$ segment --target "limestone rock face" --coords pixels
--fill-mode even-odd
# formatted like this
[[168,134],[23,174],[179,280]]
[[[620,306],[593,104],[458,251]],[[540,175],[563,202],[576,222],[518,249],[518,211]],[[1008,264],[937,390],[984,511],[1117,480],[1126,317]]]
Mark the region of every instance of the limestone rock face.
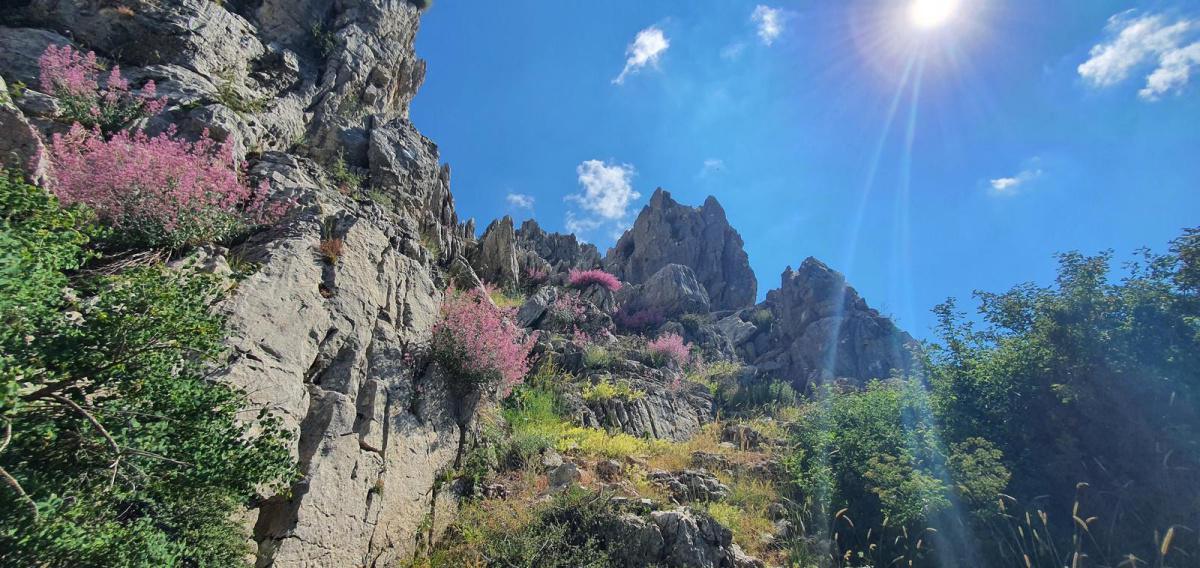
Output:
[[45,148],[37,131],[17,106],[13,104],[4,80],[0,77],[0,167],[25,173],[29,180],[39,181],[45,177],[47,164]]
[[759,560],[744,554],[738,546],[732,543],[732,533],[709,516],[686,508],[672,510],[651,512],[651,519],[659,529],[664,540],[664,555],[667,566],[683,568],[748,568],[764,565]]
[[649,368],[635,361],[616,360],[610,369],[586,372],[587,377],[598,382],[602,379],[613,381],[628,381],[632,387],[646,394],[637,400],[612,399],[591,401],[577,401],[581,425],[626,433],[634,436],[679,441],[688,440],[698,432],[703,425],[714,420],[713,398],[704,386],[689,382],[676,383],[677,377],[665,370]]
[[[279,568],[319,566],[388,566],[410,556],[423,538],[445,527],[456,507],[452,492],[435,489],[437,476],[453,465],[470,433],[477,403],[449,395],[445,373],[423,359],[418,346],[427,340],[449,277],[479,283],[466,258],[474,244],[472,223],[459,224],[449,185],[450,169],[440,163],[437,147],[407,120],[408,107],[425,72],[412,47],[421,14],[413,3],[402,0],[267,0],[225,3],[208,0],[139,1],[132,13],[106,1],[27,0],[0,7],[0,77],[29,84],[28,100],[0,106],[0,161],[25,160],[38,141],[61,129],[53,93],[37,93],[37,59],[48,45],[72,44],[82,51],[94,50],[104,65],[119,64],[135,90],[153,78],[168,104],[163,112],[138,124],[152,133],[177,125],[180,136],[194,136],[206,128],[217,139],[231,139],[239,156],[250,154],[249,179],[269,181],[273,197],[295,199],[296,207],[276,226],[229,250],[206,251],[210,265],[254,265],[221,306],[230,326],[229,358],[213,375],[245,390],[253,406],[244,415],[252,421],[259,408],[271,409],[294,435],[300,480],[285,494],[268,496],[248,515],[258,565]],[[364,186],[338,188],[328,172],[336,164],[365,178]],[[315,252],[322,239],[342,238],[344,252],[332,263]]]
[[480,238],[472,254],[473,266],[476,272],[484,281],[503,287],[516,286],[519,280],[515,233],[512,219],[506,216],[489,224]]
[[757,292],[757,281],[750,268],[741,237],[728,223],[724,211],[715,198],[709,197],[699,209],[682,205],[672,199],[669,193],[659,187],[639,215],[632,228],[623,235],[605,257],[605,268],[625,281],[637,284],[645,282],[661,269],[670,264],[681,264],[691,269],[708,294],[713,310],[740,309],[753,303]]
[[845,378],[860,384],[872,379],[887,379],[893,370],[908,371],[912,364],[911,350],[916,344],[915,340],[886,317],[870,307],[845,280],[844,276],[810,256],[797,270],[788,269],[781,275],[781,288],[768,292],[765,302],[754,311],[766,310],[770,317],[765,330],[759,329],[750,337],[743,337],[739,349],[759,371],[790,380],[800,387],[813,383]]
[[689,469],[675,472],[659,471],[652,472],[646,477],[649,481],[661,485],[670,491],[674,500],[680,503],[721,501],[729,495],[729,488],[718,480],[715,476],[705,471]]

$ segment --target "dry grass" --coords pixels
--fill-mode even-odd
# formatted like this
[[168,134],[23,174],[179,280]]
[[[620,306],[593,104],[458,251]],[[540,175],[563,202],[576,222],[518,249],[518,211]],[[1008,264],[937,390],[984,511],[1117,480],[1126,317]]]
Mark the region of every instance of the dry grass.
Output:
[[343,254],[344,246],[344,242],[342,238],[326,238],[321,241],[317,247],[317,251],[323,260],[329,264],[337,264]]

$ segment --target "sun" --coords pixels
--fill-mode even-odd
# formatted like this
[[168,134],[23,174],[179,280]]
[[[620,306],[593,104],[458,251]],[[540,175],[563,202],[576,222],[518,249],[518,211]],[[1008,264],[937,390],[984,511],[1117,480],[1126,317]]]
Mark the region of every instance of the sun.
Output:
[[909,8],[909,17],[911,24],[920,29],[927,30],[940,27],[948,23],[954,16],[959,4],[959,0],[913,0]]

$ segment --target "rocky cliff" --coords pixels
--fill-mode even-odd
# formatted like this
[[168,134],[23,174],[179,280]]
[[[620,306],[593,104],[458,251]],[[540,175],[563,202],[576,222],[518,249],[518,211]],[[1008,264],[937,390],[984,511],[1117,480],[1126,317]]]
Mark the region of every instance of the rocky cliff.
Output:
[[[24,134],[28,122],[54,132],[55,100],[36,91],[39,54],[51,43],[95,51],[106,64],[119,63],[136,86],[152,78],[169,101],[166,110],[143,125],[152,132],[176,124],[185,136],[205,129],[251,156],[251,177],[269,180],[274,194],[294,197],[301,206],[279,226],[233,249],[209,250],[209,266],[222,267],[233,261],[258,267],[224,304],[232,327],[231,358],[221,377],[247,390],[254,404],[274,410],[294,433],[301,478],[287,495],[268,497],[250,515],[258,566],[383,566],[415,550],[421,520],[448,521],[446,496],[433,491],[436,476],[455,461],[473,410],[448,396],[436,368],[414,364],[413,348],[424,341],[437,314],[448,266],[461,268],[474,229],[458,223],[449,189],[449,169],[439,163],[437,148],[407,121],[408,106],[424,75],[424,65],[412,52],[420,12],[411,2],[391,0],[216,2],[205,0],[112,3],[97,1],[63,2],[36,0],[5,8],[0,29],[0,75],[32,86],[17,102],[22,117],[6,108],[0,115],[7,153],[26,162],[37,150]],[[321,240],[341,239],[344,251],[335,263],[323,262],[314,251]]]
[[750,268],[741,237],[728,223],[723,209],[715,198],[709,197],[700,208],[681,205],[666,191],[659,187],[653,194],[648,204],[640,213],[632,228],[623,235],[605,257],[605,268],[630,283],[643,283],[667,264],[678,264],[690,267],[706,290],[714,308],[719,310],[740,308],[754,303],[757,291],[757,281]]

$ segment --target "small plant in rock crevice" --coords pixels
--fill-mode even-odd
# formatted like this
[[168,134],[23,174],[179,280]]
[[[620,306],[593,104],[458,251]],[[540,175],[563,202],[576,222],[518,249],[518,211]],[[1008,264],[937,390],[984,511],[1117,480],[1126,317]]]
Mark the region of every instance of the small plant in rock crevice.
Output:
[[333,265],[338,263],[343,253],[344,245],[344,240],[341,238],[332,237],[330,238],[322,239],[318,245],[317,249],[323,260],[328,264]]

